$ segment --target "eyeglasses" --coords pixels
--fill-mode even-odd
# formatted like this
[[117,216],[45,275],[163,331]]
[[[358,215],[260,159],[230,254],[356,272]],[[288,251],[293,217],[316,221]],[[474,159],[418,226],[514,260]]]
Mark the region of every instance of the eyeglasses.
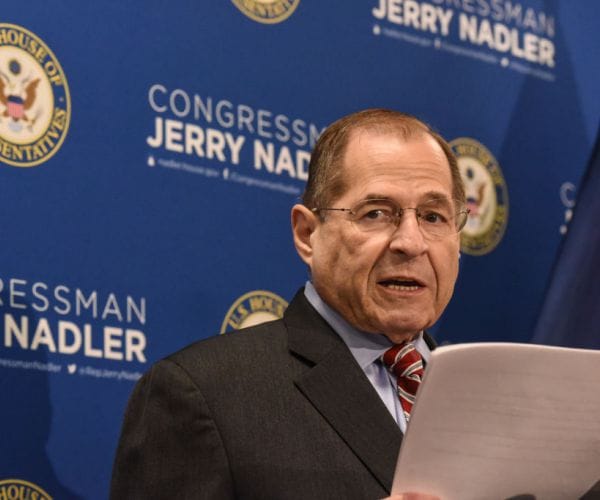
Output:
[[349,213],[350,220],[359,230],[369,233],[386,232],[393,233],[399,225],[405,212],[409,210],[414,210],[420,228],[424,237],[431,239],[439,239],[457,233],[465,226],[468,217],[469,209],[463,208],[457,211],[455,207],[464,207],[463,203],[458,200],[452,200],[445,198],[429,200],[415,207],[399,207],[392,201],[388,199],[368,199],[360,201],[353,208],[313,208],[312,211],[316,213],[324,211],[340,211]]

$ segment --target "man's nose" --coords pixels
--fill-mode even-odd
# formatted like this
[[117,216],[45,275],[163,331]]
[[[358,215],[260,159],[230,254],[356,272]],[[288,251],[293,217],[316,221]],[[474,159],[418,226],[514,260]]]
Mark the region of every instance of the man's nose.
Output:
[[391,251],[403,253],[408,256],[413,257],[420,255],[426,252],[428,248],[428,243],[423,234],[415,211],[410,209],[405,210],[401,217],[397,226],[391,235],[389,244]]

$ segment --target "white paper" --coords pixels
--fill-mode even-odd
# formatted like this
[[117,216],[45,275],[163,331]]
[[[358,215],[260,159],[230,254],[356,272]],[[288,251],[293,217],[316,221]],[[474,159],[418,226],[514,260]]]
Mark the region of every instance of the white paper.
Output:
[[530,494],[541,500],[578,499],[600,479],[600,351],[560,348],[536,345],[488,343],[455,345],[436,349],[428,363],[401,449],[394,478],[393,493],[412,491],[433,494],[445,500],[498,500],[521,494]]

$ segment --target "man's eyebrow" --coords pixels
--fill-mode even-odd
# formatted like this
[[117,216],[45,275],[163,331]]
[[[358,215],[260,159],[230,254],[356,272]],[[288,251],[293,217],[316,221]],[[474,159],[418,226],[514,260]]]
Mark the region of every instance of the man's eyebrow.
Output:
[[390,196],[374,193],[370,193],[363,197],[364,200],[388,200],[393,201],[393,200]]
[[[435,200],[444,203],[451,204],[452,200],[447,194],[439,191],[432,190],[420,195],[419,199],[422,200],[421,203],[427,202]],[[394,198],[388,195],[384,195],[379,193],[369,193],[362,199],[367,200],[387,200],[395,202]]]
[[451,198],[445,193],[438,191],[433,190],[425,193],[420,198],[427,202],[428,201],[437,200],[437,201],[450,203],[451,202]]

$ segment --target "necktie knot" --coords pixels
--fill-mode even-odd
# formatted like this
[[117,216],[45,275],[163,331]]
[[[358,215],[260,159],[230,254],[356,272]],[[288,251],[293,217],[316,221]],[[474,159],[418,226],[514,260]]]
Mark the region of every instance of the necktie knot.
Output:
[[381,359],[388,370],[396,377],[397,387],[397,393],[405,416],[408,422],[412,408],[415,401],[415,396],[422,379],[424,369],[421,355],[416,350],[413,344],[409,342],[395,345],[389,349],[383,354]]

